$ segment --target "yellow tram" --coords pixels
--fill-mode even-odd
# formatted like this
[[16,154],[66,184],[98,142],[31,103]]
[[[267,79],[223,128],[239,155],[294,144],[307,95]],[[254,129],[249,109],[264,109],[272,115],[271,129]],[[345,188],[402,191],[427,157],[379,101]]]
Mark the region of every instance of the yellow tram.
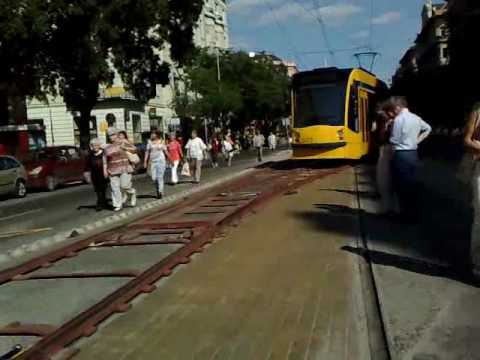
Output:
[[378,100],[384,96],[387,88],[384,83],[368,71],[361,69],[350,69],[324,68],[299,73],[295,75],[292,81],[292,143],[294,159],[359,159],[369,153],[371,144],[371,132],[373,121],[373,111]]

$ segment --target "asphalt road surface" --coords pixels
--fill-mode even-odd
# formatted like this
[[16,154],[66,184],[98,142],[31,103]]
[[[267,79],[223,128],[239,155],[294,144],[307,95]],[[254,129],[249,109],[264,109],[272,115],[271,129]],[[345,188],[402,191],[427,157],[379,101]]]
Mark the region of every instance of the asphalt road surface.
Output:
[[[54,192],[38,192],[29,194],[23,199],[5,199],[0,202],[0,253],[16,248],[24,244],[31,243],[41,238],[54,235],[60,232],[70,231],[76,228],[109,216],[114,213],[109,210],[95,212],[96,196],[91,185],[75,184],[58,189]],[[235,159],[231,168],[223,166],[213,169],[208,165],[204,167],[202,174],[202,182],[214,180],[256,165],[254,152],[244,152]],[[145,173],[134,177],[134,186],[137,190],[138,206],[154,200],[155,188],[150,178]],[[187,181],[174,186],[166,185],[165,196],[185,190],[195,185]],[[9,236],[9,232],[39,230],[39,232],[18,236]],[[169,173],[166,173],[166,182],[169,178]]]

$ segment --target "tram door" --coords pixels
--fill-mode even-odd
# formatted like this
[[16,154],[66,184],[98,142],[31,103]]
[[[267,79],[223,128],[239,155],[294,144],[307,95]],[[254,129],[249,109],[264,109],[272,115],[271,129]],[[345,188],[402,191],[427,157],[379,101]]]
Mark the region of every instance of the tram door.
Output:
[[368,113],[369,115],[368,93],[360,88],[359,93],[359,113],[360,127],[362,139],[362,144],[368,144],[369,140],[369,128]]

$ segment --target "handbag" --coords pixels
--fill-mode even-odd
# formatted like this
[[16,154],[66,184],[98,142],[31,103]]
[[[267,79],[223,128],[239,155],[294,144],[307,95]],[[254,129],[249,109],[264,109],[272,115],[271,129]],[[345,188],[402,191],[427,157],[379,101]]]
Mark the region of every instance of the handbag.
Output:
[[181,174],[182,176],[191,177],[190,167],[189,166],[188,162],[184,162],[183,166],[182,167]]
[[126,151],[127,156],[129,161],[132,165],[136,165],[140,163],[140,157],[135,153],[133,153]]

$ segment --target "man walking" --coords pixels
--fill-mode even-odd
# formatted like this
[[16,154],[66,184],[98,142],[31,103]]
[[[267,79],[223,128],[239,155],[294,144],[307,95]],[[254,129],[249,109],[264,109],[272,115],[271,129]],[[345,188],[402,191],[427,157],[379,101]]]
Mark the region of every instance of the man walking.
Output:
[[263,160],[263,147],[265,142],[265,138],[264,137],[259,130],[256,130],[255,136],[254,136],[253,140],[253,144],[257,152],[257,158],[258,162],[262,162]]
[[394,189],[397,195],[403,215],[408,220],[417,221],[418,210],[419,162],[417,150],[420,143],[427,138],[431,131],[431,126],[424,121],[418,116],[410,112],[407,107],[407,103],[405,99],[401,97],[392,97],[385,105],[385,112],[390,118],[394,119],[390,137],[390,143],[392,144],[394,152],[392,160],[392,174]]
[[195,177],[195,181],[198,185],[199,181],[200,183],[202,162],[205,156],[204,154],[207,148],[207,147],[201,138],[199,138],[195,129],[191,134],[191,138],[186,145],[185,148],[187,150],[188,156],[187,156],[191,163],[191,166],[194,170]]

